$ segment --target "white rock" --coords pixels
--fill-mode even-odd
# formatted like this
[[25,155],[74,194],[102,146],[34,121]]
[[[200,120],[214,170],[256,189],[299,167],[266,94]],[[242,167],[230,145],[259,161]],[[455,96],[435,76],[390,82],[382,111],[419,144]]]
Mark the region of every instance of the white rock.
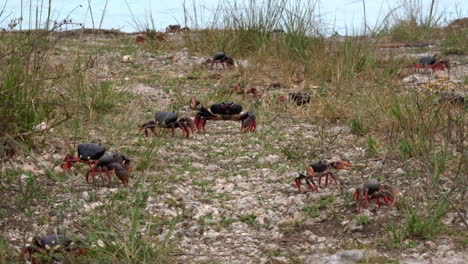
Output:
[[403,175],[405,173],[403,169],[399,168],[398,167],[395,171],[395,174],[399,175]]
[[105,244],[100,238],[97,242],[97,244],[101,247],[105,247]]
[[375,250],[367,250],[356,249],[352,250],[343,250],[339,251],[335,254],[327,256],[322,257],[318,257],[315,255],[306,257],[304,260],[304,263],[311,264],[354,264],[366,257],[373,257],[378,255]]
[[259,163],[274,163],[278,161],[280,157],[277,155],[270,155],[263,157],[259,159]]
[[125,55],[122,57],[122,61],[125,62],[129,62],[133,61],[133,57],[129,55]]
[[86,202],[90,201],[90,196],[88,192],[86,191],[84,191],[81,195],[80,197],[85,201],[88,201]]
[[212,164],[210,164],[204,168],[209,171],[215,171],[220,170],[220,167],[216,165]]
[[91,211],[97,207],[100,206],[104,205],[103,204],[102,202],[96,201],[98,202],[94,202],[90,204],[85,204],[83,207],[85,212],[87,212]]
[[429,77],[419,74],[413,74],[408,76],[403,79],[402,80],[403,83],[408,84],[406,83],[423,84],[429,82]]

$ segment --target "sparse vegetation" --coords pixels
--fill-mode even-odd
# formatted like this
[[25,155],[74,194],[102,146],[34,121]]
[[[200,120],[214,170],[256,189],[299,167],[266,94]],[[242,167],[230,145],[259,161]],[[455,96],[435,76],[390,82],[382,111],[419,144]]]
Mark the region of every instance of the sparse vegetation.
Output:
[[[260,242],[265,245],[252,253],[238,253],[239,261],[256,257],[277,258],[287,255],[290,261],[301,263],[300,255],[316,254],[311,248],[297,250],[298,235],[308,230],[315,235],[299,242],[317,245],[318,236],[332,240],[336,245],[397,250],[388,252],[392,256],[444,234],[462,248],[466,248],[466,213],[466,108],[438,101],[440,95],[402,86],[400,78],[410,73],[406,68],[409,60],[378,46],[389,41],[420,42],[438,40],[437,51],[461,60],[459,67],[466,67],[466,34],[460,34],[460,28],[444,28],[443,14],[433,10],[428,14],[419,11],[418,1],[407,1],[403,9],[393,11],[384,22],[365,36],[330,37],[322,28],[315,5],[306,1],[249,1],[246,7],[219,8],[210,28],[164,36],[168,42],[159,41],[153,16],[138,22],[146,40],[136,44],[134,37],[123,34],[78,33],[66,39],[53,27],[20,33],[13,28],[0,34],[0,117],[4,124],[0,129],[0,218],[0,227],[6,232],[0,235],[0,263],[17,261],[19,249],[29,243],[32,236],[58,230],[81,237],[90,250],[89,255],[98,263],[163,263],[192,260],[198,263],[222,263],[227,254],[207,258],[202,248],[192,256],[186,240],[193,239],[195,244],[213,243],[228,234],[234,249]],[[206,133],[183,139],[177,130],[175,137],[161,130],[157,137],[145,138],[138,130],[141,124],[153,118],[156,111],[176,111],[181,116],[194,116],[186,106],[193,95],[206,105],[222,101],[236,101],[256,114],[259,128],[255,133],[238,133],[238,123],[209,121]],[[70,172],[62,172],[58,166],[66,153],[73,153],[80,142],[100,142],[109,150],[128,154],[135,161],[130,187],[96,188],[84,182],[85,165],[77,166]],[[343,186],[334,184],[315,192],[296,194],[293,179],[313,160],[336,157],[349,158],[355,167],[342,178]],[[398,211],[393,214],[384,205],[378,214],[356,215],[354,201],[348,191],[377,175],[399,191]],[[227,70],[211,69],[199,63],[221,49],[238,61],[238,66]],[[308,92],[311,96],[310,104],[277,103],[277,99],[291,91]],[[366,229],[365,245],[343,229],[342,223],[354,219]],[[238,83],[246,87],[256,87],[261,93],[259,99],[247,94],[229,94],[230,87]],[[375,257],[361,263],[398,263],[393,258]],[[244,245],[236,245],[238,237],[248,237]],[[76,258],[73,263],[87,263],[87,258]],[[220,251],[232,245],[228,244],[214,248]],[[461,75],[461,85],[466,85],[467,77]],[[132,57],[130,61],[121,61],[124,55]],[[272,82],[280,82],[279,88],[271,86]]]

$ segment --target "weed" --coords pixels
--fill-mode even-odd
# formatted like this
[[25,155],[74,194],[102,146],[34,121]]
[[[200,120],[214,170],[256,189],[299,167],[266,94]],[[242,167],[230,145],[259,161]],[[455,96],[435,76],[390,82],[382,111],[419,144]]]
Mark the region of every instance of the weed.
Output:
[[351,121],[351,130],[355,133],[360,136],[364,136],[366,133],[364,128],[363,127],[362,123],[358,120],[357,121],[356,119]]
[[319,216],[319,211],[321,210],[328,209],[333,204],[336,199],[336,198],[330,195],[322,195],[319,200],[314,203],[314,205],[308,205],[302,208],[302,210],[306,215],[310,217],[315,218]]
[[255,224],[256,216],[256,215],[252,213],[253,214],[240,214],[236,217],[238,217],[238,221],[240,221],[244,223],[252,225]]
[[357,217],[356,215],[356,220],[359,225],[367,225],[369,222],[369,217],[365,215],[358,215]]
[[368,153],[372,155],[372,154],[376,154],[377,153],[377,149],[376,147],[377,143],[375,139],[372,136],[368,136],[366,143],[367,147]]

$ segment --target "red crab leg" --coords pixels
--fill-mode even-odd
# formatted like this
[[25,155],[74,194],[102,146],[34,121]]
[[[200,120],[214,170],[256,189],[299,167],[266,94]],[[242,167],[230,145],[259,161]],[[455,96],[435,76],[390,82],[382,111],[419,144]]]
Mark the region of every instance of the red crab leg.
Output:
[[86,181],[89,185],[89,176],[90,170],[88,170],[88,172],[86,174]]
[[359,200],[360,195],[358,190],[356,190],[353,195],[355,198],[355,200]]
[[315,185],[315,187],[310,184],[310,182],[306,181],[307,184],[309,188],[316,191],[317,192],[319,192],[317,187]]
[[295,183],[297,187],[299,192],[302,192],[300,186],[301,188],[301,184],[300,180],[296,180]]
[[334,174],[330,173],[331,176],[334,180],[336,184],[342,183],[339,181],[341,180],[338,180],[336,176]]
[[183,132],[185,137],[189,137],[190,133],[188,128],[184,126],[180,126],[180,128]]
[[364,201],[366,206],[368,205],[369,198],[368,193],[368,189],[366,188],[364,197]]
[[384,197],[384,200],[388,207],[389,205],[389,208],[392,204],[391,199],[388,197]]
[[107,173],[109,183],[108,184],[109,188],[111,185],[111,177],[112,179],[111,175],[111,171],[110,173],[107,169],[106,171],[106,175]]

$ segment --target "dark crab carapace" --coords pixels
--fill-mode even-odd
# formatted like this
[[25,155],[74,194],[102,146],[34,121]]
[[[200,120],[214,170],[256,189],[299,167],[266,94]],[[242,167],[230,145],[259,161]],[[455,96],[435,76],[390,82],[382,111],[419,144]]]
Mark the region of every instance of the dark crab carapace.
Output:
[[75,256],[87,255],[86,249],[81,241],[71,239],[64,235],[60,234],[52,234],[41,237],[37,237],[33,238],[32,245],[23,248],[19,255],[20,260],[25,260],[29,261],[34,264],[47,263],[50,262],[42,262],[41,259],[48,259],[52,258],[56,254],[64,254],[64,253]]
[[93,183],[95,180],[95,173],[99,173],[103,186],[104,184],[103,172],[107,175],[108,181],[108,185],[111,186],[111,173],[115,172],[116,175],[125,186],[128,185],[129,180],[132,169],[132,163],[130,157],[126,155],[122,155],[114,152],[108,152],[101,157],[94,166],[90,168],[86,174],[86,180],[89,185],[89,175],[91,174],[93,178]]
[[224,120],[241,121],[241,132],[256,131],[256,120],[254,112],[251,111],[247,112],[242,112],[242,106],[238,104],[231,102],[224,102],[211,105],[209,109],[205,108],[201,103],[194,98],[191,98],[190,103],[190,107],[195,110],[198,110],[194,120],[195,125],[198,131],[202,130],[205,131],[205,127],[207,120]]
[[420,62],[418,62],[422,65],[434,65],[437,61],[437,54],[433,55],[435,56],[428,56],[420,58]]
[[71,154],[67,154],[64,159],[65,163],[61,165],[61,168],[65,170],[69,169],[74,165],[72,164],[80,162],[83,163],[88,164],[89,167],[92,167],[101,156],[103,156],[106,150],[104,147],[99,144],[91,143],[80,143],[77,148],[78,156],[76,157]]
[[186,117],[179,119],[177,114],[173,112],[159,112],[155,114],[155,121],[150,121],[144,124],[140,127],[140,131],[144,130],[146,136],[149,136],[148,130],[151,130],[155,136],[157,136],[156,127],[171,129],[173,137],[175,134],[175,129],[180,128],[183,132],[186,137],[189,137],[190,131],[195,132],[196,127],[192,119],[188,117]]
[[225,52],[219,52],[215,54],[211,60],[211,68],[213,68],[214,64],[218,64],[218,63],[222,64],[222,65],[224,69],[226,64],[228,66],[232,66],[235,64],[233,59],[229,56],[226,55]]
[[355,193],[354,191],[354,196],[357,202],[357,208],[358,214],[363,206],[367,206],[369,200],[376,200],[379,209],[381,205],[380,199],[382,198],[387,205],[390,206],[394,205],[396,201],[397,195],[396,191],[391,187],[385,184],[380,183],[379,179],[371,179],[363,184],[360,188],[356,188]]

